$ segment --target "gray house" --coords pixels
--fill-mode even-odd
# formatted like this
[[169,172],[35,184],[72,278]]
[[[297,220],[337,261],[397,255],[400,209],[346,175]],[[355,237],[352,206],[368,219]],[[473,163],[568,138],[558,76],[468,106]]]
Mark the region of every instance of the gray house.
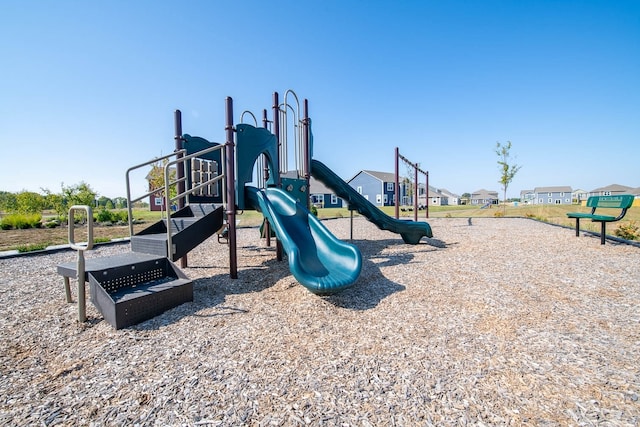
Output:
[[633,194],[634,188],[622,185],[612,184],[607,186],[594,189],[589,192],[589,196],[607,196],[625,194]]
[[[353,177],[347,181],[349,185],[373,204],[377,206],[393,206],[395,201],[395,173],[390,173],[366,170],[362,170]],[[405,193],[401,189],[401,196]]]
[[475,191],[471,194],[471,204],[474,205],[488,206],[498,204],[499,198],[497,191],[490,191],[483,189]]
[[550,187],[536,187],[533,191],[534,195],[533,202],[535,204],[572,204],[572,190],[570,186],[552,186]]
[[343,200],[336,195],[332,190],[327,187],[321,182],[312,177],[311,176],[309,183],[309,188],[311,204],[317,207],[326,208],[343,207]]
[[520,199],[521,203],[526,204],[534,204],[535,196],[534,190],[521,190],[520,193]]
[[[428,195],[429,199],[429,206],[444,206],[450,204],[449,196],[443,192],[443,191],[432,186],[429,186],[429,191]],[[418,183],[418,205],[421,207],[426,205],[427,200],[425,192],[425,183]],[[412,204],[412,199],[409,203]]]
[[442,194],[444,198],[446,198],[447,203],[445,204],[450,205],[460,205],[461,203],[461,197],[458,195],[449,191],[446,189],[439,189],[438,191]]

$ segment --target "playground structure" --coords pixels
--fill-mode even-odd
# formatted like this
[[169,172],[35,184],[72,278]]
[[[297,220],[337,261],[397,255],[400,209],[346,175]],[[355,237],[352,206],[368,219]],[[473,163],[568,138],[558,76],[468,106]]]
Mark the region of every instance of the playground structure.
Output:
[[395,218],[399,219],[399,209],[400,203],[398,199],[400,194],[399,177],[399,164],[401,159],[407,166],[412,168],[414,172],[413,203],[414,221],[418,221],[418,212],[419,208],[418,203],[419,194],[418,177],[418,173],[424,174],[425,178],[425,218],[429,218],[429,175],[428,171],[423,171],[420,167],[418,163],[413,163],[401,154],[400,154],[398,146],[395,149],[395,183],[396,193],[395,214]]
[[[346,201],[350,210],[359,212],[381,229],[400,234],[405,243],[416,244],[424,237],[433,237],[429,223],[401,220],[387,216],[323,164],[313,158],[313,139],[308,111],[308,100],[304,99],[302,116],[298,99],[293,91],[287,91],[281,104],[278,92],[273,94],[272,119],[268,120],[267,109],[263,110],[263,127],[257,127],[257,118],[246,110],[240,117],[251,116],[255,125],[244,123],[234,125],[233,98],[226,98],[225,143],[218,143],[183,133],[181,112],[174,112],[176,152],[135,166],[127,170],[126,179],[132,256],[88,260],[80,269],[71,264],[58,265],[58,273],[64,276],[67,290],[69,278],[77,274],[79,281],[90,281],[93,303],[111,324],[117,328],[129,326],[154,316],[167,309],[193,299],[192,284],[180,270],[171,263],[181,259],[181,267],[187,267],[187,253],[217,232],[219,241],[228,247],[230,278],[238,278],[237,261],[236,216],[239,211],[253,208],[264,215],[263,233],[269,246],[272,234],[276,239],[278,260],[286,253],[290,271],[296,280],[312,292],[320,295],[334,293],[353,285],[358,278],[362,267],[362,256],[357,246],[337,239],[309,210],[309,179],[311,174]],[[131,205],[152,195],[163,195],[167,217],[136,234],[133,230]],[[164,160],[164,184],[136,198],[131,197],[130,173]],[[84,322],[85,316],[79,302],[79,320]],[[289,128],[293,129],[293,144],[288,139]],[[295,101],[295,106],[288,102],[290,95]],[[178,210],[172,213],[171,207],[175,204]]]

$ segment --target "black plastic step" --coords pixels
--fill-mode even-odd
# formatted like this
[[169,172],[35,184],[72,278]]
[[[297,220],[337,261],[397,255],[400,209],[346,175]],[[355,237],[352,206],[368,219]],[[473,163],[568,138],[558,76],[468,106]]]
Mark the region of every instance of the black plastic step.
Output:
[[[211,204],[191,204],[171,215],[170,221],[172,233],[171,237],[174,248],[171,260],[174,261],[181,258],[223,227],[224,221],[224,207]],[[131,237],[131,251],[168,257],[167,242],[167,220],[163,219]]]
[[89,274],[90,292],[92,302],[104,317],[106,321],[116,329],[128,327],[152,318],[170,309],[187,302],[193,301],[193,287],[192,283],[185,274],[166,258],[157,258],[151,260],[114,266],[100,270],[92,270]]

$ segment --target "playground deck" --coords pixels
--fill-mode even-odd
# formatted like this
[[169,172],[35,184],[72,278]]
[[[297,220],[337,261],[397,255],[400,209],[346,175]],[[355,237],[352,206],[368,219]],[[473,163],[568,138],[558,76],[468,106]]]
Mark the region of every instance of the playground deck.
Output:
[[[193,280],[194,300],[134,327],[117,331],[104,321],[91,303],[87,303],[88,324],[77,324],[76,305],[66,303],[62,279],[56,273],[56,265],[76,260],[73,251],[0,260],[0,425],[15,425],[171,425],[457,425],[472,424],[499,425],[638,425],[640,420],[638,361],[640,357],[640,248],[613,242],[602,247],[591,234],[577,240],[572,230],[525,219],[500,218],[430,218],[434,236],[418,245],[405,245],[399,236],[382,230],[360,217],[354,220],[354,241],[363,255],[363,271],[353,287],[330,297],[315,296],[294,280],[286,262],[275,261],[275,248],[266,248],[256,229],[238,230],[238,280],[229,279],[227,250],[214,236],[189,254],[189,267],[182,269]],[[349,218],[324,222],[339,239],[349,238]],[[87,258],[128,252],[128,244],[102,246],[87,253]]]

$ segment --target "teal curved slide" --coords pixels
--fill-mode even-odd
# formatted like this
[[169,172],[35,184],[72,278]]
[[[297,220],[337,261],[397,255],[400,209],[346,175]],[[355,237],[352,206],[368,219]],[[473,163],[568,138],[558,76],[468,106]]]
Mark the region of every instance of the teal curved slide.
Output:
[[250,186],[245,186],[246,200],[256,209],[260,211],[269,222],[282,244],[288,259],[290,270],[296,280],[312,292],[318,294],[331,294],[351,286],[358,279],[362,266],[362,255],[356,246],[337,239],[313,214],[282,190],[274,188],[260,189]]
[[311,160],[311,171],[313,176],[318,180],[334,191],[337,196],[347,201],[350,207],[356,210],[379,228],[385,230],[400,234],[404,242],[410,244],[418,244],[422,237],[427,237],[429,238],[433,236],[431,228],[429,224],[425,222],[419,222],[400,220],[391,217],[385,214],[325,165],[317,160]]

